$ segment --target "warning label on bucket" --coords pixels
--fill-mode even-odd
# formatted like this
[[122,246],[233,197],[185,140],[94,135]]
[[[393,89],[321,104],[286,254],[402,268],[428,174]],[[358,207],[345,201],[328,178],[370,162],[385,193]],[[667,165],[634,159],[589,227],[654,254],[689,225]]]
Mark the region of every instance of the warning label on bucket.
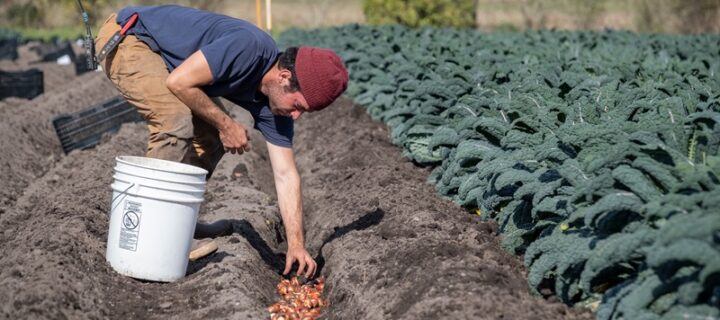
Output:
[[134,201],[126,200],[125,202],[121,224],[121,227],[119,241],[119,247],[127,250],[136,251],[137,247],[142,210],[141,209],[142,204]]

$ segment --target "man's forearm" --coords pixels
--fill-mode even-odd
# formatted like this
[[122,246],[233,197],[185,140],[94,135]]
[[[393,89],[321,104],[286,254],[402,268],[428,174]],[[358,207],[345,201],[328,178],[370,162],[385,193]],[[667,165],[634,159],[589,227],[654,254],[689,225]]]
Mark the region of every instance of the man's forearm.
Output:
[[233,120],[222,111],[200,88],[206,85],[211,84],[214,80],[210,67],[202,51],[198,50],[184,61],[183,63],[170,73],[165,82],[167,88],[187,106],[190,108],[194,115],[199,117],[221,131],[227,127],[232,125]]
[[279,207],[285,228],[289,247],[304,247],[303,220],[302,201],[300,185],[300,179],[299,175],[296,171],[287,173],[275,174],[275,181]]
[[232,119],[226,114],[200,89],[195,87],[189,88],[169,88],[176,96],[181,101],[190,108],[193,113],[219,130],[223,129]]

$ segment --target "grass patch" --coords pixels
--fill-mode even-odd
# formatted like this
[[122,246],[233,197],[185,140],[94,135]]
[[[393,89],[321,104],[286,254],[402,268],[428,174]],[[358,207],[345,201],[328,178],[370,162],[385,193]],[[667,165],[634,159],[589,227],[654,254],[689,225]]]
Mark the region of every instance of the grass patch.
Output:
[[23,40],[30,40],[49,41],[54,39],[63,40],[74,40],[85,35],[85,28],[81,26],[65,26],[67,27],[45,28],[35,28],[15,27],[10,30],[20,33]]

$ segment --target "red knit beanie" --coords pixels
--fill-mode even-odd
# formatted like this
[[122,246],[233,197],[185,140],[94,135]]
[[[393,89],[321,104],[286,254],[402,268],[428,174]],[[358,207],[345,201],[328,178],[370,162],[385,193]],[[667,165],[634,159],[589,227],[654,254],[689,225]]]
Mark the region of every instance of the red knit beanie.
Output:
[[314,111],[323,109],[329,105],[346,90],[348,81],[348,73],[339,56],[333,51],[328,49],[312,47],[300,47],[296,57],[295,70],[300,89],[308,104],[310,109]]

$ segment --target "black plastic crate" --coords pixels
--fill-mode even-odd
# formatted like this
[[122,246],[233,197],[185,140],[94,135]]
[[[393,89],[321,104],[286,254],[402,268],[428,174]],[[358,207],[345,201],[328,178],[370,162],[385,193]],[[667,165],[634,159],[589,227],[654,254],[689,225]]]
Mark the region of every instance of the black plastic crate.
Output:
[[0,60],[8,59],[10,60],[14,60],[18,58],[17,45],[18,47],[18,40],[15,38],[10,38],[8,39],[0,39]]
[[90,71],[94,71],[88,67],[87,60],[88,55],[84,53],[78,56],[74,63],[75,67],[76,75],[80,75]]
[[30,69],[25,71],[11,72],[0,71],[0,100],[9,97],[17,97],[31,99],[43,93],[44,92],[43,73],[40,69]]
[[66,154],[75,149],[85,149],[90,148],[98,144],[104,134],[109,134],[116,133],[120,128],[123,123],[144,121],[142,117],[133,106],[119,95],[100,104],[91,107],[85,110],[74,113],[60,115],[53,118],[52,122],[63,149]]
[[72,62],[76,62],[76,56],[73,50],[71,43],[68,41],[55,41],[57,42],[41,43],[37,44],[31,47],[30,50],[36,52],[40,58],[40,61],[47,62],[54,62],[61,57],[68,55]]

